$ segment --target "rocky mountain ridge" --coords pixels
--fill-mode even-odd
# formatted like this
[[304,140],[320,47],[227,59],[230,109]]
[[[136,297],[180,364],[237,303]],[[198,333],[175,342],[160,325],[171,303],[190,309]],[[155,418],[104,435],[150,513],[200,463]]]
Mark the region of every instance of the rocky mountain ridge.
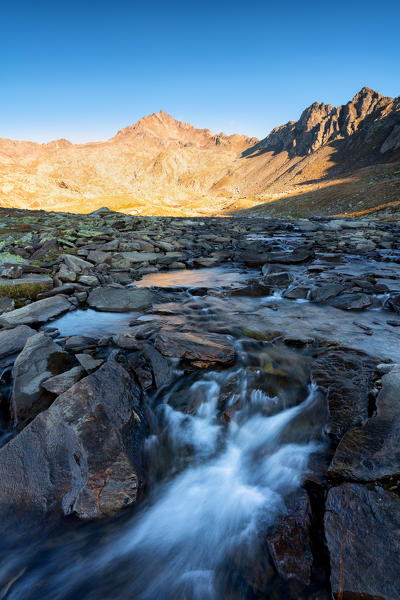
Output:
[[242,209],[267,210],[276,214],[335,214],[374,209],[386,203],[399,202],[400,120],[400,98],[388,98],[368,88],[363,88],[350,102],[337,108],[328,104],[314,103],[303,112],[299,120],[276,128],[262,141],[243,135],[215,134],[207,129],[199,129],[176,120],[165,112],[154,113],[123,129],[107,141],[74,145],[64,138],[46,144],[0,139],[0,205],[6,207],[29,208],[77,212],[87,212],[104,205],[130,214],[157,215],[192,215],[223,214]]

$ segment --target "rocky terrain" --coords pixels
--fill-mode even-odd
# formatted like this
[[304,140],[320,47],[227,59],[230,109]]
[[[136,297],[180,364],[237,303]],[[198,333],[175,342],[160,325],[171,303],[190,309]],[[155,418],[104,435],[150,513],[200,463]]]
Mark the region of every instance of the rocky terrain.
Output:
[[139,120],[135,125],[124,128],[108,141],[75,145],[64,139],[45,144],[0,139],[0,206],[86,213],[105,205],[128,214],[191,216],[223,215],[242,210],[267,212],[274,216],[319,216],[376,212],[397,215],[400,198],[400,99],[386,97],[368,88],[363,88],[349,103],[338,107],[316,102],[304,110],[299,119],[276,128],[263,140],[237,135],[216,134],[178,121],[162,111]]
[[[187,218],[136,217],[101,209],[87,216],[0,209],[0,332],[1,390],[0,509],[5,559],[1,574],[0,597],[34,599],[157,597],[157,572],[162,576],[164,598],[198,598],[176,579],[172,558],[182,545],[194,561],[191,569],[206,569],[213,536],[224,526],[218,544],[225,553],[211,556],[219,597],[233,599],[292,597],[308,599],[400,598],[400,486],[399,419],[400,349],[399,224],[389,221],[343,219]],[[249,501],[259,521],[237,521],[238,532],[252,531],[245,543],[240,536],[228,546],[240,511],[244,520]],[[240,449],[242,458],[222,497],[217,496]],[[186,521],[194,544],[190,551],[184,539],[167,540],[178,533]],[[225,466],[223,453],[209,441],[216,431],[220,446],[233,449]],[[337,113],[325,109],[332,131],[336,131]],[[128,520],[138,514],[138,525],[127,539]],[[188,491],[196,500],[186,517]],[[209,503],[215,494],[218,510],[215,519]],[[165,530],[161,529],[165,512],[169,516]],[[236,498],[235,482],[239,477],[241,487]],[[247,493],[245,507],[238,500]]]

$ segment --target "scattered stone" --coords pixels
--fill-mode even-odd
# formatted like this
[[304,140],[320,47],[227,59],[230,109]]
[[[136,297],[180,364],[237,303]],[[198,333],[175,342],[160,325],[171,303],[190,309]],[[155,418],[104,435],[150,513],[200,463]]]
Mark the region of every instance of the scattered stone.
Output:
[[97,347],[97,339],[89,336],[79,335],[75,335],[67,338],[65,342],[65,349],[70,351],[77,352],[83,350]]
[[7,297],[0,297],[0,314],[1,314],[5,312],[9,312],[15,309],[15,303],[14,299]]
[[62,258],[66,266],[69,270],[73,271],[78,274],[87,272],[93,270],[93,265],[89,262],[77,256],[66,254],[60,256]]
[[76,273],[75,271],[68,268],[65,264],[61,264],[58,274],[58,276],[61,281],[68,282],[74,282],[76,279]]
[[21,265],[17,265],[13,264],[15,265],[9,265],[4,267],[1,273],[1,276],[7,278],[13,279],[17,279],[21,277],[24,273],[23,269]]

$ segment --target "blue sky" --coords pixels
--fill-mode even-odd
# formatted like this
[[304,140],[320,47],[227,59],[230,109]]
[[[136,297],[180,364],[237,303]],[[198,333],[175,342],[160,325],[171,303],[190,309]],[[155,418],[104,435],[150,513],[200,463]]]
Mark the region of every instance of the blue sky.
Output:
[[143,116],[163,109],[178,119],[215,131],[236,132],[263,137],[275,126],[298,118],[303,108],[317,100],[337,105],[347,102],[364,84],[392,97],[400,94],[400,2],[340,1],[333,2],[225,1],[184,2],[171,0],[162,2],[59,0],[55,2],[2,0],[0,17],[0,137],[46,141],[62,137],[78,142],[106,139]]

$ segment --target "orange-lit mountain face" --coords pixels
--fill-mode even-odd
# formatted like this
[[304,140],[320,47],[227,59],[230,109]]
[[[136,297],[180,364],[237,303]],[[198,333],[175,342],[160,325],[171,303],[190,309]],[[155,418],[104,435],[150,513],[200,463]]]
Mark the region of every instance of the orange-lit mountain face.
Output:
[[0,139],[0,206],[79,212],[87,212],[103,206],[133,214],[174,215],[197,215],[226,214],[239,209],[265,210],[274,214],[330,214],[360,212],[385,203],[400,201],[400,98],[389,98],[364,87],[348,104],[336,108],[330,105],[315,103],[304,111],[299,120],[276,128],[263,140],[237,135],[216,134],[178,121],[163,111],[146,117],[118,132],[116,136],[105,142],[75,145],[63,139],[44,144]]

